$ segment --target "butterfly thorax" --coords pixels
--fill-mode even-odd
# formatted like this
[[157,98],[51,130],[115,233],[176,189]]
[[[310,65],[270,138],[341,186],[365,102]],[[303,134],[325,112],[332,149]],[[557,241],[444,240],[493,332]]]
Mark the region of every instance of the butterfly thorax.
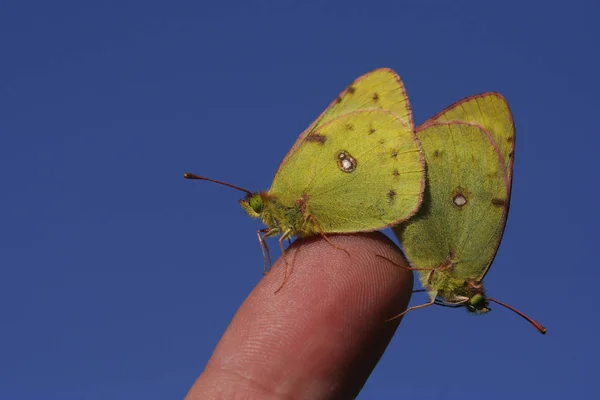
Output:
[[447,259],[435,268],[429,270],[425,269],[419,271],[420,280],[423,286],[427,288],[432,298],[438,297],[449,298],[449,293],[455,293],[460,288],[464,281],[458,278],[454,275],[455,269],[451,254]]
[[302,206],[304,204],[301,200],[292,205],[284,205],[277,197],[266,192],[258,192],[248,196],[244,199],[240,200],[240,204],[250,217],[256,218],[260,218],[268,228],[268,236],[280,234],[292,235],[299,237],[310,235],[318,232],[313,222],[307,216],[306,212]]
[[447,262],[427,273],[420,273],[422,285],[427,288],[432,298],[436,298],[444,303],[453,305],[464,304],[468,311],[480,314],[487,313],[489,310],[484,286],[482,282],[471,279],[460,278],[455,275],[455,268],[453,262]]

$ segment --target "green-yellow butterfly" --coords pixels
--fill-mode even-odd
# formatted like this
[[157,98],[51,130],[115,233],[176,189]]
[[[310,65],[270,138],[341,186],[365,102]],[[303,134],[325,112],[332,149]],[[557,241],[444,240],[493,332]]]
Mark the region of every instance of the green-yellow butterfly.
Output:
[[430,302],[422,305],[411,307],[397,317],[411,310],[435,304],[456,307],[466,307],[469,312],[484,313],[489,312],[488,303],[494,302],[513,310],[531,323],[542,333],[547,332],[544,327],[515,309],[501,302],[486,296],[482,280],[489,269],[498,249],[503,233],[508,213],[512,178],[515,131],[511,113],[507,103],[501,95],[496,93],[485,93],[459,101],[426,122],[416,130],[426,159],[427,169],[427,183],[422,207],[414,217],[393,229],[414,269],[418,271],[422,285],[429,292]]
[[260,218],[267,227],[257,232],[266,265],[270,257],[264,238],[279,235],[279,246],[283,252],[282,241],[293,236],[301,237],[319,234],[374,231],[405,221],[415,214],[420,206],[425,183],[424,159],[414,132],[412,114],[404,86],[396,73],[389,69],[377,69],[357,79],[341,93],[321,115],[301,135],[283,160],[269,190],[253,193],[237,186],[188,173],[183,176],[189,179],[201,179],[225,185],[247,193],[239,203],[252,218]]

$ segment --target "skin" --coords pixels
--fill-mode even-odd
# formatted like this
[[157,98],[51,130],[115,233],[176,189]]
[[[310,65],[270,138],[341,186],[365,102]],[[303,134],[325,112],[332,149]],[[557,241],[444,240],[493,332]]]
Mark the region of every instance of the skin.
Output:
[[334,248],[320,236],[296,241],[286,253],[291,270],[289,280],[279,292],[275,294],[283,280],[285,265],[281,258],[259,283],[241,306],[215,349],[207,365],[188,393],[186,400],[211,399],[312,399],[348,399],[356,397],[382,355],[395,332],[401,319],[388,323],[384,321],[407,308],[413,286],[413,273],[375,256],[381,255],[401,265],[408,265],[397,246],[379,232],[361,234],[327,236],[331,242],[349,251],[352,257]]

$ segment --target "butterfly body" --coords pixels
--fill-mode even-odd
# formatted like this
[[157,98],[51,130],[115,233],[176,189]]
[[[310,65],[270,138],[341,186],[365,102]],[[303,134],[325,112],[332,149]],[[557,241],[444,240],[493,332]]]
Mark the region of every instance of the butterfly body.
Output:
[[298,138],[282,162],[268,191],[252,193],[239,187],[188,173],[185,178],[202,179],[226,185],[245,192],[247,196],[239,202],[249,216],[261,219],[265,226],[258,234],[265,259],[268,254],[264,237],[280,236],[279,242],[286,238],[328,234],[374,231],[395,225],[412,217],[420,207],[425,184],[425,170],[423,154],[414,132],[412,114],[404,86],[395,72],[385,68],[372,71],[353,81]]
[[481,314],[486,313],[489,311],[487,298],[483,283],[473,279],[465,279],[454,276],[452,272],[453,265],[444,265],[432,270],[435,272],[428,274],[426,283],[423,284],[427,289],[431,301],[440,304],[449,305],[464,306],[470,312]]
[[453,307],[463,307],[473,313],[482,314],[489,312],[489,302],[493,301],[509,308],[528,320],[541,332],[545,334],[545,328],[514,309],[486,295],[483,280],[495,257],[503,234],[509,208],[512,176],[515,131],[510,110],[504,98],[495,92],[471,97],[454,104],[416,129],[425,156],[427,167],[427,181],[422,206],[414,217],[393,229],[402,244],[404,251],[412,266],[418,273],[422,285],[429,295],[430,302],[410,309],[436,304]]
[[423,168],[420,150],[412,135],[389,135],[389,131],[401,133],[407,130],[404,123],[394,114],[386,110],[357,110],[340,116],[309,130],[303,137],[303,143],[285,160],[275,177],[271,188],[266,192],[252,194],[241,201],[242,208],[252,217],[261,219],[267,227],[267,236],[281,235],[301,237],[322,233],[344,233],[377,230],[408,218],[415,213],[421,200]]
[[266,236],[271,236],[282,235],[287,231],[289,236],[303,237],[318,233],[306,210],[306,198],[300,198],[295,204],[285,205],[275,196],[271,195],[267,192],[259,192],[240,200],[240,204],[249,216],[253,218],[259,218],[267,227]]
[[468,280],[480,281],[487,271],[496,252],[506,216],[508,187],[504,165],[497,147],[487,132],[479,125],[461,122],[437,122],[418,129],[417,134],[423,147],[428,167],[428,182],[426,187],[424,205],[416,216],[396,229],[409,259],[416,266],[423,269],[419,271],[421,283],[439,297],[452,299],[453,295],[470,298]]

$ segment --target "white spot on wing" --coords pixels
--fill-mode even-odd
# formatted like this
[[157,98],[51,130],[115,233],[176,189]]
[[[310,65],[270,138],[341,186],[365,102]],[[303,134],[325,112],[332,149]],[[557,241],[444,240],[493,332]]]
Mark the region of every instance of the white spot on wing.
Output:
[[337,157],[337,163],[340,170],[344,172],[350,173],[355,170],[357,166],[357,162],[355,158],[350,155],[347,151],[343,150],[338,152]]
[[464,206],[467,202],[466,198],[461,194],[459,194],[455,196],[453,200],[456,205],[460,207]]

